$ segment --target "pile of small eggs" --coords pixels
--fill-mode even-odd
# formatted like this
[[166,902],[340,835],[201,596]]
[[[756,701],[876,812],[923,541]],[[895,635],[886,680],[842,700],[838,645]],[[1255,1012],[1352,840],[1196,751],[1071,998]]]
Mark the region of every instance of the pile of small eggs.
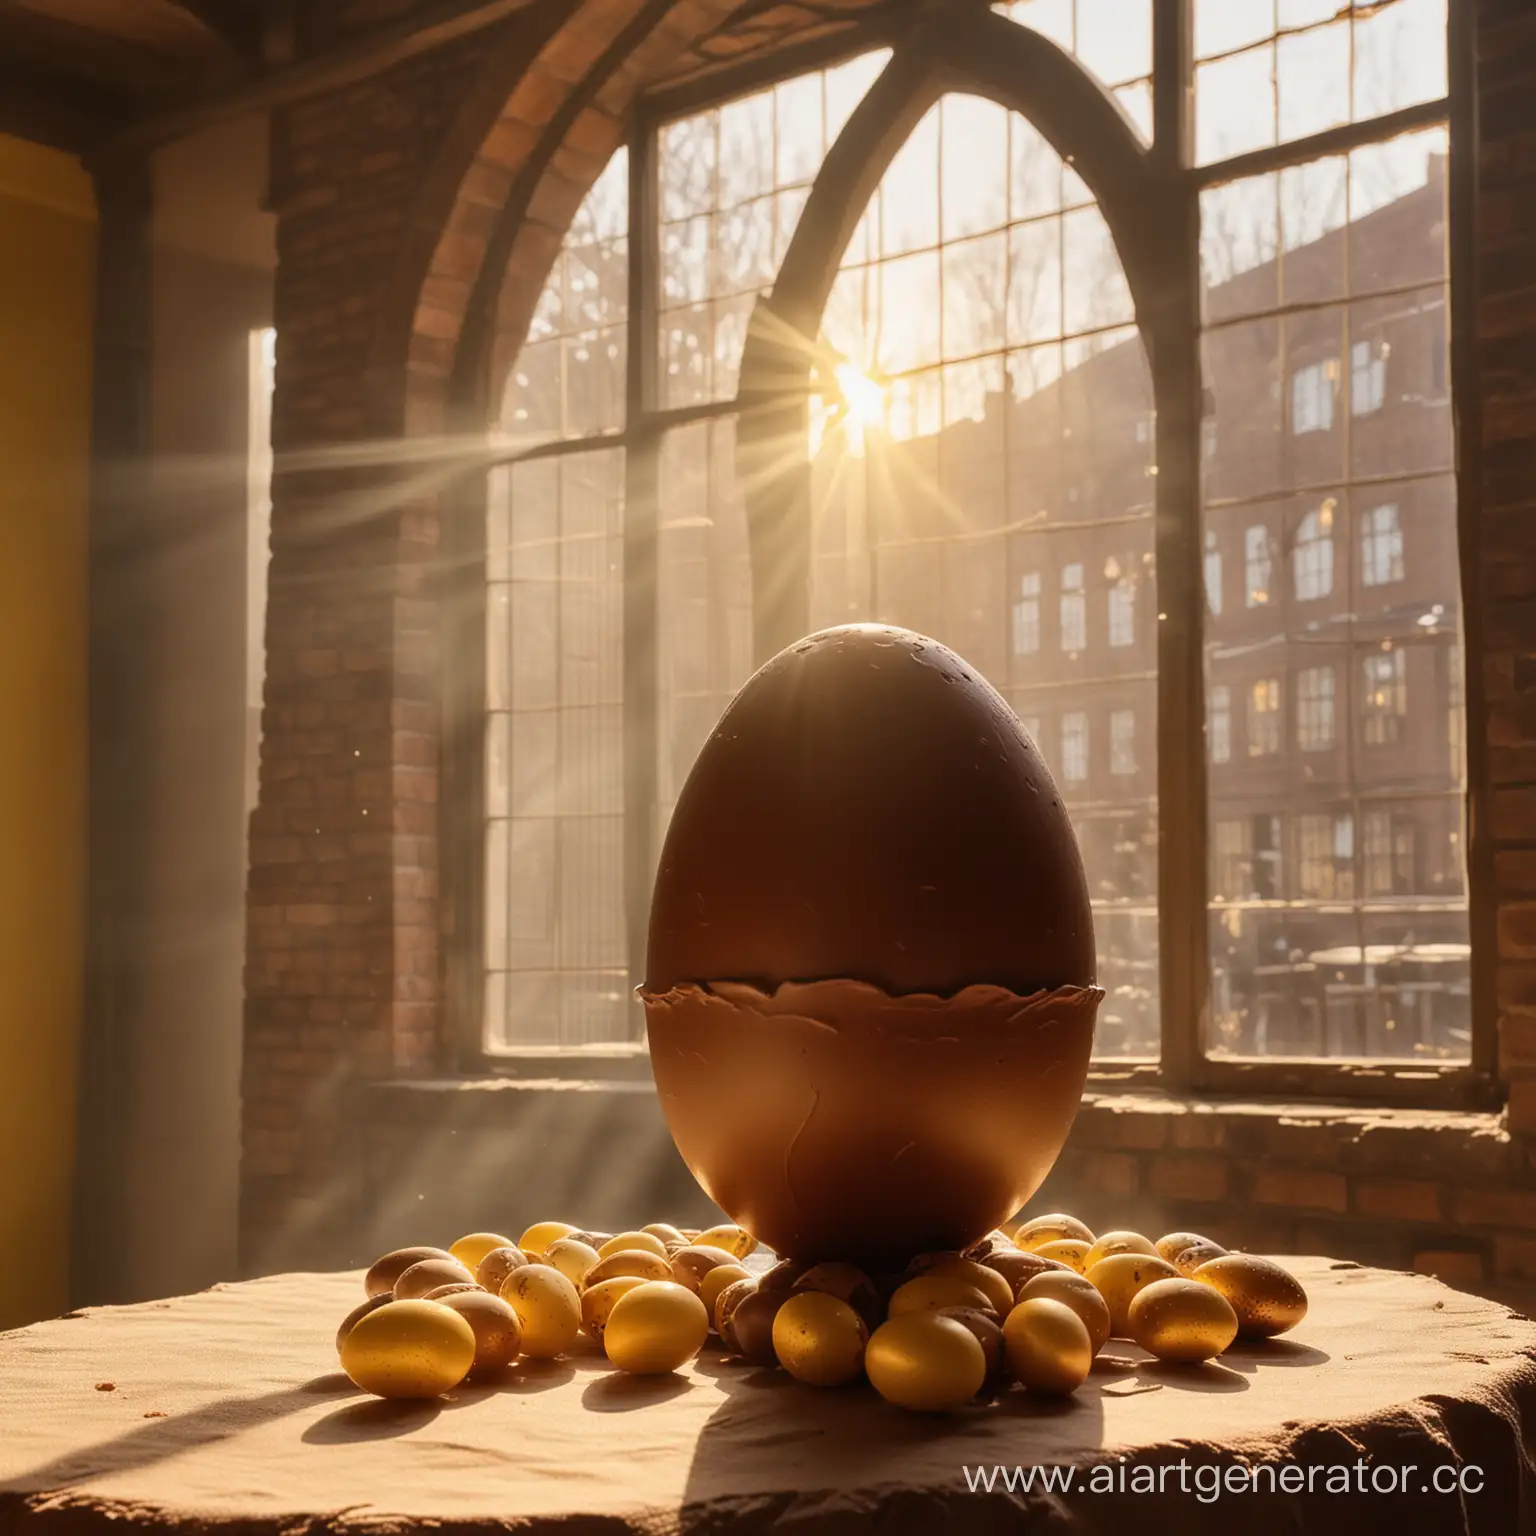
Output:
[[1011,1234],[996,1230],[965,1251],[919,1254],[900,1273],[872,1275],[849,1263],[781,1261],[757,1273],[743,1263],[759,1246],[744,1229],[727,1223],[701,1232],[660,1223],[618,1234],[585,1231],[558,1220],[534,1223],[515,1242],[495,1232],[470,1234],[445,1249],[407,1247],[382,1256],[366,1274],[367,1299],[342,1322],[336,1342],[343,1369],[358,1387],[383,1397],[438,1396],[463,1382],[492,1383],[520,1359],[545,1360],[571,1353],[583,1334],[618,1369],[640,1375],[676,1371],[715,1336],[728,1354],[752,1365],[779,1366],[807,1385],[838,1387],[865,1376],[884,1399],[916,1411],[951,1410],[1011,1380],[1033,1392],[1065,1396],[1078,1389],[1109,1338],[1129,1338],[1160,1360],[1194,1364],[1218,1357],[1236,1338],[1269,1338],[1293,1327],[1306,1315],[1307,1297],[1296,1277],[1270,1259],[1228,1251],[1200,1233],[1174,1232],[1154,1241],[1130,1230],[1096,1234],[1070,1215],[1054,1214],[1030,1219]]

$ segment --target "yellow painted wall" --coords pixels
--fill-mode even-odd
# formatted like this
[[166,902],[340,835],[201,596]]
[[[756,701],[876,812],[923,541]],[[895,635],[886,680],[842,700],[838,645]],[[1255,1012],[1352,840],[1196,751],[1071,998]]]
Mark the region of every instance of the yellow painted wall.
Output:
[[86,770],[87,514],[95,225],[90,180],[74,158],[0,135],[0,1254],[0,1329],[57,1313],[67,1306],[77,1050],[82,989]]

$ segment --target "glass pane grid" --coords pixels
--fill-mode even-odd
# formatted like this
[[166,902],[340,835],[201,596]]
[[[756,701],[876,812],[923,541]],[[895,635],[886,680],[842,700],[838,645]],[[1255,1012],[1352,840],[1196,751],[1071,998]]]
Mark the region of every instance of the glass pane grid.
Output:
[[1392,0],[1340,5],[1337,0],[1196,0],[1195,25],[1197,62],[1195,76],[1196,158],[1203,165],[1443,98],[1447,92],[1446,46],[1447,0]]
[[889,56],[882,49],[663,126],[659,140],[661,199],[661,345],[664,404],[679,407],[732,398],[736,392],[740,361],[755,297],[770,287],[828,147]]
[[1435,128],[1207,191],[1202,197],[1206,380],[1212,412],[1206,423],[1207,740],[1211,763],[1210,850],[1213,1055],[1465,1061],[1470,1049],[1470,990],[1464,859],[1460,614],[1447,348],[1446,130]]
[[1097,1038],[1100,1056],[1153,1057],[1158,1053],[1158,935],[1156,901],[1156,586],[1153,559],[1154,439],[1150,379],[1118,257],[1099,212],[1076,177],[1025,120],[978,98],[948,95],[923,119],[881,183],[844,259],[823,324],[827,343],[870,378],[857,412],[818,414],[813,427],[813,624],[876,618],[927,632],[960,652],[1002,691],[1047,759],[1076,824],[1090,883],[1106,997]]

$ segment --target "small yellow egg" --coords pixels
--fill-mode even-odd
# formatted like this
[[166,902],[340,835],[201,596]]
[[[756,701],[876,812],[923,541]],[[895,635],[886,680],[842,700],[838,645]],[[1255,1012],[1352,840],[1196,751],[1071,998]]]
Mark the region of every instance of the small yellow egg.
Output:
[[597,1343],[602,1344],[608,1319],[617,1300],[629,1291],[647,1282],[636,1275],[617,1276],[588,1287],[581,1293],[582,1331]]
[[359,1388],[385,1398],[428,1398],[437,1396],[459,1384],[474,1364],[477,1338],[468,1320],[443,1304],[418,1300],[403,1300],[382,1306],[358,1320],[340,1344],[340,1359],[343,1370]]
[[600,1259],[587,1273],[584,1284],[591,1285],[619,1276],[632,1275],[648,1281],[670,1280],[676,1278],[667,1260],[646,1249],[631,1249],[616,1251]]
[[1238,1316],[1226,1298],[1214,1287],[1193,1279],[1173,1278],[1156,1281],[1142,1288],[1131,1302],[1128,1315],[1128,1330],[1133,1340],[1161,1360],[1191,1363],[1208,1360],[1222,1353],[1237,1336]]
[[1068,1238],[1044,1242],[1032,1251],[1039,1257],[1055,1260],[1079,1274],[1084,1274],[1087,1256],[1094,1246],[1086,1240]]
[[749,1271],[743,1265],[720,1265],[709,1271],[702,1277],[698,1293],[710,1318],[714,1319],[716,1303],[721,1292],[736,1281],[751,1278]]
[[1171,1260],[1182,1275],[1192,1276],[1201,1265],[1215,1258],[1226,1256],[1229,1251],[1220,1245],[1208,1240],[1203,1240],[1182,1249]]
[[986,1311],[995,1311],[985,1292],[969,1282],[951,1275],[926,1274],[905,1282],[892,1293],[887,1308],[887,1317],[898,1317],[914,1311],[958,1307],[971,1307]]
[[635,1374],[656,1374],[675,1371],[697,1354],[708,1334],[708,1316],[703,1303],[696,1294],[673,1280],[645,1282],[621,1295],[612,1306],[603,1335],[604,1348],[610,1360],[621,1369]]
[[1110,1314],[1112,1336],[1128,1337],[1128,1314],[1130,1305],[1139,1290],[1157,1280],[1178,1277],[1178,1271],[1170,1263],[1153,1255],[1136,1252],[1120,1252],[1103,1259],[1088,1270],[1087,1277],[1104,1298]]
[[879,1290],[871,1278],[864,1270],[844,1261],[829,1261],[811,1266],[792,1281],[791,1292],[812,1291],[833,1296],[854,1308],[869,1329],[884,1320],[885,1306]]
[[888,1401],[915,1411],[943,1411],[959,1408],[972,1399],[985,1383],[987,1368],[985,1352],[975,1335],[960,1320],[926,1309],[891,1318],[874,1331],[867,1346],[864,1361],[866,1374],[878,1393]]
[[503,1285],[501,1296],[516,1312],[521,1328],[522,1352],[533,1358],[554,1358],[569,1349],[580,1329],[582,1316],[579,1294],[571,1281],[557,1270],[541,1263],[531,1263],[513,1270]]
[[1004,1316],[1014,1303],[1013,1287],[1003,1275],[982,1262],[974,1261],[953,1253],[938,1253],[920,1256],[909,1267],[914,1276],[938,1276],[959,1279],[981,1291],[993,1311]]
[[474,1275],[487,1255],[497,1249],[513,1246],[510,1238],[493,1233],[480,1232],[463,1236],[450,1245],[449,1252]]
[[665,1246],[685,1246],[687,1241],[680,1229],[668,1223],[648,1223],[638,1230],[654,1236],[661,1240]]
[[578,1230],[573,1224],[559,1221],[541,1221],[533,1224],[525,1230],[515,1245],[530,1259],[541,1259],[544,1252],[551,1243]]
[[731,1253],[738,1258],[746,1258],[759,1247],[757,1239],[738,1225],[723,1223],[701,1232],[694,1242],[695,1246],[714,1246]]
[[599,1252],[589,1245],[571,1237],[558,1239],[549,1245],[543,1257],[544,1263],[558,1270],[579,1289],[583,1286],[589,1274],[599,1263]]
[[653,1233],[642,1231],[626,1231],[611,1237],[598,1248],[600,1258],[607,1258],[619,1252],[632,1251],[648,1251],[660,1258],[666,1259],[667,1253],[664,1241]]
[[537,1260],[544,1258],[544,1249],[579,1230],[566,1221],[535,1221],[513,1245]]
[[1043,1297],[1023,1301],[1010,1312],[1003,1326],[1004,1351],[1010,1372],[1026,1389],[1047,1394],[1063,1395],[1073,1392],[1088,1377],[1094,1354],[1088,1329],[1075,1311],[1063,1302]]
[[813,1386],[841,1386],[860,1375],[869,1335],[865,1324],[850,1304],[824,1292],[805,1291],[791,1295],[779,1309],[773,1321],[772,1339],[775,1356],[791,1376]]
[[1077,1314],[1088,1332],[1093,1353],[1097,1355],[1111,1335],[1111,1319],[1108,1305],[1096,1287],[1085,1277],[1070,1271],[1054,1271],[1036,1276],[1026,1283],[1019,1295],[1019,1302],[1043,1298],[1062,1302]]
[[1191,1278],[1214,1287],[1230,1303],[1237,1318],[1239,1335],[1246,1338],[1272,1337],[1296,1326],[1305,1317],[1309,1303],[1303,1286],[1288,1270],[1268,1259],[1249,1254],[1227,1254],[1200,1265]]
[[417,1246],[394,1250],[380,1257],[369,1270],[365,1278],[365,1292],[370,1297],[393,1292],[396,1282],[407,1269],[427,1259],[451,1260],[452,1256],[447,1250],[428,1246]]
[[468,1379],[475,1382],[494,1381],[504,1374],[517,1357],[521,1343],[521,1325],[515,1312],[507,1302],[481,1289],[458,1293],[444,1300],[444,1304],[464,1318],[475,1333],[476,1349]]
[[446,1285],[460,1283],[476,1284],[474,1276],[463,1264],[451,1259],[426,1259],[410,1266],[396,1280],[393,1293],[396,1300],[422,1299],[430,1292]]
[[1095,1240],[1089,1250],[1083,1257],[1083,1272],[1088,1273],[1104,1258],[1119,1254],[1142,1254],[1156,1256],[1157,1252],[1154,1244],[1142,1234],[1118,1230],[1104,1234]]
[[1176,1231],[1164,1235],[1157,1239],[1154,1246],[1159,1256],[1170,1262],[1175,1262],[1180,1251],[1194,1244],[1210,1241],[1201,1234],[1184,1231]]
[[1064,1239],[1081,1240],[1091,1245],[1095,1239],[1093,1231],[1079,1220],[1063,1213],[1053,1213],[1033,1218],[1020,1225],[1014,1232],[1014,1241],[1019,1248],[1026,1251],[1035,1251],[1044,1243]]

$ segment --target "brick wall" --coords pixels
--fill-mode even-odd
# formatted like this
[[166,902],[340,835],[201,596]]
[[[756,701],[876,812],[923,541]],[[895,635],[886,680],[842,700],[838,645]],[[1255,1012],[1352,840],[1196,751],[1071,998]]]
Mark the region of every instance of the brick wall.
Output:
[[[368,1168],[412,1169],[411,1138],[422,1139],[414,1184],[425,1208],[463,1188],[464,1168],[505,1170],[528,1140],[472,1114],[473,1125],[426,1124],[437,1101],[463,1115],[466,1092],[421,1100],[381,1130],[381,1080],[428,1077],[450,1065],[442,1033],[438,890],[437,472],[341,468],[336,450],[441,429],[451,364],[498,208],[520,196],[531,217],[507,258],[513,281],[537,289],[554,231],[570,212],[643,79],[719,11],[707,0],[672,6],[637,64],[575,98],[604,45],[643,10],[640,0],[539,0],[510,22],[280,114],[274,129],[274,202],[279,217],[277,451],[261,798],[251,826],[242,1235],[247,1268],[342,1262],[398,1215]],[[1468,1286],[1536,1281],[1536,622],[1536,17],[1527,0],[1476,0],[1478,174],[1473,468],[1481,486],[1474,557],[1484,596],[1486,659],[1470,725],[1491,787],[1483,881],[1494,889],[1500,1062],[1510,1084],[1508,1118],[1092,1096],[1041,1202],[1077,1206],[1090,1220],[1207,1227],[1226,1239],[1274,1249],[1308,1248],[1433,1270]],[[353,0],[315,10],[329,42],[407,10],[414,0]],[[549,193],[536,176],[544,130],[564,113],[570,132]],[[693,1199],[662,1142],[644,1199]],[[526,315],[527,293],[502,292],[502,319]]]

